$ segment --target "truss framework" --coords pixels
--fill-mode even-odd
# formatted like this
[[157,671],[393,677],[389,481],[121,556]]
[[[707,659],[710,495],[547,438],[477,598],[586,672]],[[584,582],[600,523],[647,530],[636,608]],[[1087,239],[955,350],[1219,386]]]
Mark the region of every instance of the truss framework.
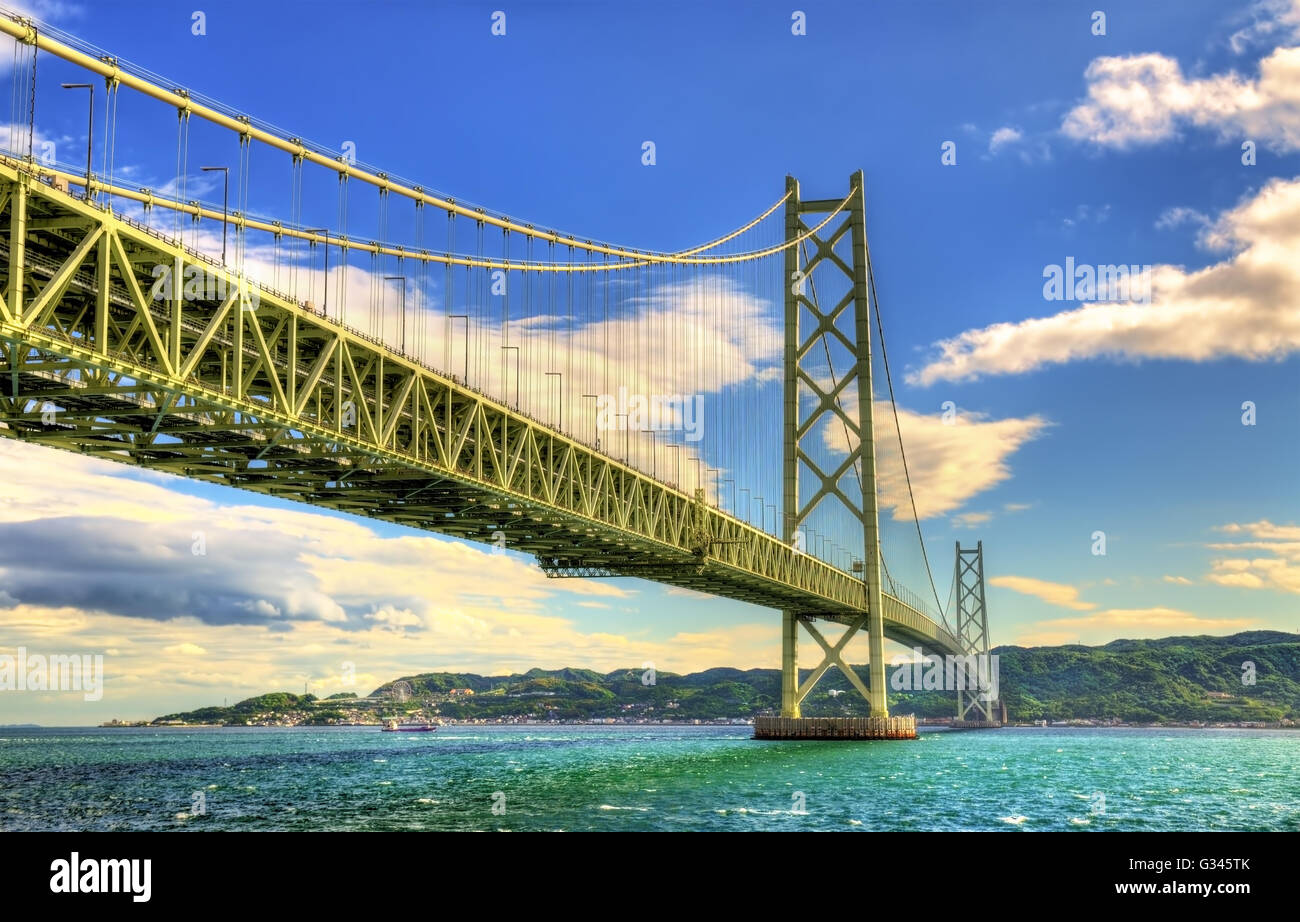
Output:
[[[990,641],[985,600],[982,544],[981,540],[974,548],[962,548],[960,542],[956,542],[955,585],[957,609],[956,616],[958,636],[965,650],[974,655],[988,657],[990,648]],[[976,720],[996,722],[995,707],[997,702],[972,689],[958,689],[957,718],[961,720]],[[971,717],[971,711],[978,711],[978,716]]]
[[[502,531],[508,548],[565,564],[549,569],[638,576],[818,618],[853,623],[869,606],[864,582],[690,496],[635,470],[270,289],[259,289],[253,299],[234,273],[140,225],[37,180],[34,169],[0,163],[0,435],[483,542]],[[941,652],[958,652],[958,641],[941,625],[894,597],[874,606],[891,638]],[[195,276],[218,283],[157,289],[161,266],[177,281]]]
[[[809,238],[815,250],[804,262],[798,246],[786,250],[784,432],[783,489],[785,540],[795,546],[802,524],[825,501],[837,501],[861,524],[863,536],[863,597],[865,617],[854,619],[836,647],[829,647],[799,610],[786,609],[783,614],[782,717],[800,717],[800,703],[831,664],[839,665],[870,704],[872,717],[888,717],[883,646],[885,631],[879,543],[871,359],[870,312],[866,257],[864,174],[860,170],[849,177],[850,195],[843,217]],[[850,433],[848,450],[834,471],[825,471],[802,447],[804,440],[819,438],[817,426],[829,417]],[[804,366],[804,359],[827,338],[836,338],[854,358],[853,364],[840,372],[829,388]],[[798,181],[787,176],[786,240],[795,239],[811,230],[803,216],[829,213],[839,208],[839,202],[801,200]],[[839,651],[865,622],[869,644],[869,689],[839,660]],[[803,624],[826,654],[803,687],[798,684],[798,624]],[[814,292],[806,282],[823,262],[841,271],[845,283],[842,290]],[[851,500],[840,487],[843,477],[856,469],[861,475],[861,501]],[[847,234],[851,245],[851,264],[846,263],[834,249]],[[811,475],[814,488],[806,501],[801,498],[800,478]],[[801,388],[811,392],[814,404],[805,415],[800,399]],[[844,396],[856,397],[857,415],[844,410]],[[852,338],[840,326],[840,320],[851,310]],[[811,317],[810,330],[800,322],[804,315]]]

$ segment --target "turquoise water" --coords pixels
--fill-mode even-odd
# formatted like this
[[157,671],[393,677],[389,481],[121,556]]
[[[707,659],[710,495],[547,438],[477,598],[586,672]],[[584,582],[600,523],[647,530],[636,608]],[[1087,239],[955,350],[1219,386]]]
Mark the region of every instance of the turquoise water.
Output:
[[[917,830],[950,829],[1027,830],[1300,830],[1300,733],[1256,731],[1014,729],[974,732],[924,732],[917,742],[757,742],[745,727],[518,727],[445,727],[435,734],[381,734],[376,728],[0,730],[0,829],[189,830],[234,829],[299,830]],[[195,792],[202,792],[205,813],[194,815]]]

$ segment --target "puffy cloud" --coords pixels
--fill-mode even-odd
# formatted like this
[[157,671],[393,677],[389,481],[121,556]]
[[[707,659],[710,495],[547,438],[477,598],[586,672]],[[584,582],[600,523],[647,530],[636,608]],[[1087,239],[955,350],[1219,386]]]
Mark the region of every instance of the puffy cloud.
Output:
[[[908,468],[905,474],[890,403],[877,400],[875,407],[878,493],[881,510],[890,510],[895,521],[910,520],[913,513],[907,487],[907,473],[915,495],[917,516],[922,519],[944,516],[958,509],[971,498],[1012,477],[1009,459],[1022,445],[1040,436],[1051,423],[1041,417],[992,419],[982,414],[964,410],[950,414],[925,414],[899,407],[898,416]],[[856,441],[838,425],[823,426],[824,445],[831,451],[843,452]],[[846,412],[856,414],[857,400],[851,393],[843,399]],[[971,526],[987,519],[968,521]]]
[[[33,721],[84,725],[116,717],[142,718],[272,690],[366,691],[403,674],[441,669],[493,674],[573,665],[607,671],[653,661],[660,670],[693,671],[725,664],[749,669],[779,662],[779,629],[760,614],[753,623],[726,623],[674,636],[647,636],[642,626],[632,635],[580,628],[566,613],[572,605],[630,600],[636,589],[597,581],[549,580],[526,561],[420,533],[387,537],[356,520],[279,506],[219,505],[172,488],[177,479],[9,440],[0,440],[0,583],[8,594],[0,611],[0,651],[23,646],[35,652],[103,653],[106,683],[103,701],[87,703],[80,695],[0,696],[0,721]],[[192,556],[192,532],[205,530],[207,556]]]
[[1155,227],[1162,230],[1173,229],[1188,224],[1204,227],[1211,223],[1209,217],[1194,209],[1183,206],[1166,209],[1156,221]]
[[1213,130],[1223,139],[1254,139],[1282,152],[1300,149],[1300,48],[1278,48],[1260,62],[1258,81],[1231,73],[1188,79],[1175,59],[1156,53],[1094,59],[1086,70],[1087,98],[1065,116],[1061,132],[1072,138],[1118,149],[1157,143],[1175,137],[1183,125]]
[[[325,621],[350,629],[410,630],[433,616],[443,602],[470,598],[506,608],[536,610],[559,590],[529,563],[430,535],[383,536],[361,522],[304,510],[242,504],[225,506],[168,488],[179,480],[14,441],[0,439],[0,571],[11,603],[51,609],[73,608],[160,621],[188,616],[207,624],[284,625],[297,621]],[[620,597],[626,591],[602,582],[572,581],[563,592],[573,597]]]
[[[1240,538],[1235,541],[1210,543],[1208,547],[1217,551],[1232,553],[1228,556],[1219,556],[1212,560],[1210,572],[1205,575],[1206,581],[1225,586],[1252,589],[1270,589],[1300,595],[1300,526],[1277,525],[1267,520],[1244,524],[1232,523],[1220,528],[1222,532]],[[1248,551],[1262,551],[1266,554],[1247,554]]]
[[1008,126],[1003,126],[994,131],[989,142],[989,153],[996,153],[1001,149],[1022,140],[1024,136],[1020,129]]
[[1250,24],[1236,31],[1228,38],[1228,44],[1234,53],[1241,54],[1257,43],[1270,40],[1276,41],[1279,37],[1284,40],[1294,40],[1300,33],[1300,0],[1256,0],[1245,14],[1251,17]]
[[1074,610],[1086,611],[1096,608],[1096,604],[1082,601],[1078,598],[1079,590],[1074,586],[1026,577],[1008,575],[987,579],[988,584],[1036,597],[1050,604]]
[[1153,267],[1151,303],[1091,302],[1053,315],[971,329],[936,344],[938,356],[906,377],[910,384],[931,385],[938,381],[964,381],[987,375],[1028,373],[1048,365],[1105,357],[1135,361],[1147,358],[1205,361],[1232,356],[1254,361],[1280,359],[1300,349],[1300,245],[1300,179],[1276,179],[1222,215],[1201,233],[1200,242],[1207,249],[1228,251],[1233,255],[1202,269],[1190,270],[1168,265]]
[[579,666],[605,671],[653,662],[662,671],[690,672],[725,664],[743,668],[772,668],[779,660],[779,628],[772,622],[726,625],[654,639],[599,631],[581,631],[567,618],[551,614],[496,611],[485,605],[443,611],[419,632],[395,632],[378,623],[356,632],[325,622],[295,622],[284,632],[262,625],[207,624],[188,617],[145,624],[126,616],[24,606],[0,619],[0,652],[23,646],[33,653],[103,653],[105,692],[100,702],[86,702],[80,694],[0,695],[0,722],[37,722],[85,725],[115,717],[144,718],[276,690],[300,692],[305,685],[319,696],[342,691],[366,692],[401,675],[438,670],[501,674],[541,667]]

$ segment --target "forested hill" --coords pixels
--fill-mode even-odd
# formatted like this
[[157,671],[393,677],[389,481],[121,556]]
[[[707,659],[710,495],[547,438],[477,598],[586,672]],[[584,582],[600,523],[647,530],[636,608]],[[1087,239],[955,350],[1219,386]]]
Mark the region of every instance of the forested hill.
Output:
[[[1001,692],[1012,722],[1073,719],[1118,720],[1130,723],[1275,721],[1300,719],[1300,635],[1258,630],[1225,637],[1204,636],[1115,641],[1103,646],[997,647]],[[740,670],[722,667],[684,675],[627,668],[606,673],[584,669],[532,670],[522,674],[487,677],[469,673],[433,672],[397,678],[370,693],[372,710],[462,719],[520,717],[568,720],[600,718],[663,719],[709,719],[746,717],[779,708],[780,676],[777,669]],[[158,718],[172,721],[243,724],[254,715],[295,713],[302,722],[324,723],[352,720],[368,705],[341,695],[327,700],[276,692],[223,708],[212,707]],[[866,705],[837,670],[831,669],[803,705],[805,716],[865,714]],[[925,717],[950,717],[954,707],[952,692],[900,691],[891,671],[890,710]],[[865,683],[867,666],[854,667]]]

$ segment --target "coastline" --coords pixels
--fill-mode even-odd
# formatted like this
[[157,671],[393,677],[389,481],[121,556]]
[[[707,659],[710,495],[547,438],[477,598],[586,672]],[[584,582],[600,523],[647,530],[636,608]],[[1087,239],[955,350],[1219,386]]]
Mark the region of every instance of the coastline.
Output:
[[[1097,729],[1116,730],[1300,730],[1295,723],[1243,722],[1216,722],[1211,724],[1192,722],[1133,723],[1097,721],[1076,719],[1071,721],[1042,724],[1015,722],[1008,723],[1002,729],[1091,730]],[[507,726],[525,726],[660,727],[722,727],[753,726],[753,719],[720,718],[710,720],[652,721],[497,719],[463,720],[444,720],[438,725],[445,727]],[[290,723],[258,723],[250,724],[117,722],[100,724],[94,729],[145,729],[168,730],[217,729],[315,729],[346,728],[381,728],[383,723],[354,722],[330,724]],[[917,728],[952,729],[949,721],[924,720],[917,718]],[[58,729],[54,727],[32,727],[28,729]]]

